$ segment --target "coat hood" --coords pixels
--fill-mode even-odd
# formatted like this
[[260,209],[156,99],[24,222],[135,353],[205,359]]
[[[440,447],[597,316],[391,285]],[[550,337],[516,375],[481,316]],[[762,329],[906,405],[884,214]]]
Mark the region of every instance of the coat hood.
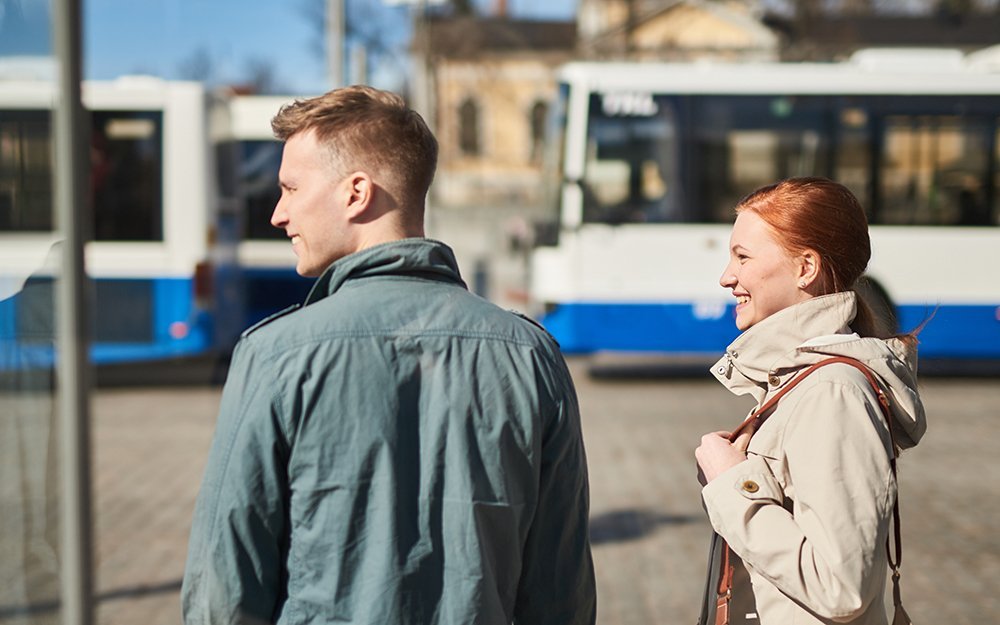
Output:
[[899,338],[882,339],[857,336],[849,326],[856,313],[856,295],[852,292],[842,292],[811,299],[773,314],[744,332],[728,347],[725,355],[712,368],[713,375],[735,394],[752,394],[760,404],[768,394],[782,387],[804,368],[830,357],[843,356],[856,359],[867,365],[880,379],[889,397],[896,443],[903,449],[915,446],[926,430],[926,416],[917,388],[917,356],[915,339]]

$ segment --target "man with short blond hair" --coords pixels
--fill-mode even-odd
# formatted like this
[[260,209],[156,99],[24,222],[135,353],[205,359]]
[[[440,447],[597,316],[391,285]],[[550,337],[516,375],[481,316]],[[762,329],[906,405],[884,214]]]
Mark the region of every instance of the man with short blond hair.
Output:
[[319,278],[303,305],[270,318],[246,331],[237,346],[223,396],[216,433],[194,517],[182,595],[186,624],[249,623],[463,624],[490,623],[591,624],[595,619],[594,577],[588,538],[588,484],[578,405],[572,381],[555,341],[535,323],[500,309],[467,291],[449,247],[423,237],[424,200],[436,167],[437,143],[421,118],[396,95],[366,87],[350,87],[283,107],[273,121],[274,134],[285,143],[279,179],[282,193],[270,222],[288,234],[300,274]]

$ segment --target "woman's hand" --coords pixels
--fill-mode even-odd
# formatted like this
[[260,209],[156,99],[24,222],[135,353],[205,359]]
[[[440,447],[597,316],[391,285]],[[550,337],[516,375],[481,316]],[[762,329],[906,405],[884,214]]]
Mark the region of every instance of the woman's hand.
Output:
[[730,468],[746,460],[745,449],[750,437],[745,434],[740,436],[735,443],[730,443],[728,439],[730,432],[721,431],[707,434],[702,437],[700,446],[695,450],[695,454],[698,466],[698,479],[701,484],[705,485]]

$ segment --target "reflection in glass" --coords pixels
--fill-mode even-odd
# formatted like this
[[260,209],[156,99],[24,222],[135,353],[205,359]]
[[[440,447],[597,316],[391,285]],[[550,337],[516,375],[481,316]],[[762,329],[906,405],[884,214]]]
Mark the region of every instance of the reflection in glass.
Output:
[[0,623],[37,624],[57,623],[59,619],[59,570],[58,551],[59,529],[57,445],[54,396],[55,388],[54,363],[55,359],[54,294],[58,248],[36,237],[34,242],[22,241],[16,246],[24,258],[32,258],[39,264],[27,273],[20,272],[9,261],[0,265]]

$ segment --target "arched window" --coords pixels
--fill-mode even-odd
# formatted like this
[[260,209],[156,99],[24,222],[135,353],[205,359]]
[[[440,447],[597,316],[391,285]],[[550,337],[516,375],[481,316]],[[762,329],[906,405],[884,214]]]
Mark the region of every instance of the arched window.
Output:
[[546,121],[548,114],[548,104],[540,100],[535,102],[531,109],[530,116],[530,144],[531,148],[530,157],[531,163],[537,164],[542,161],[545,136],[545,131]]
[[468,98],[462,102],[459,108],[459,148],[464,155],[476,155],[480,154],[479,130],[479,107],[472,98]]

